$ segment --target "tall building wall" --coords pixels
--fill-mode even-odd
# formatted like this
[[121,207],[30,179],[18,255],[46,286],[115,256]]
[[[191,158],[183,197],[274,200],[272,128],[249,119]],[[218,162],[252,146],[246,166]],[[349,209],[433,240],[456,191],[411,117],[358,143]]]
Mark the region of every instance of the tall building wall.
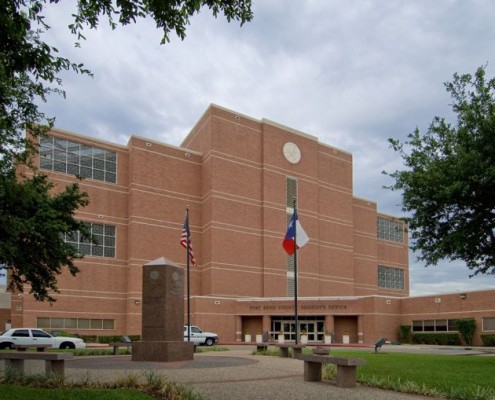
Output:
[[354,197],[353,202],[354,216],[353,223],[354,248],[353,249],[354,275],[354,295],[368,295],[378,293],[377,280],[377,262],[378,258],[377,233],[376,226],[377,216],[376,203]]
[[[353,197],[352,154],[321,143],[317,138],[267,120],[257,120],[212,105],[198,121],[179,148],[139,137],[131,137],[127,146],[119,146],[57,130],[51,132],[54,136],[109,150],[117,154],[117,179],[113,184],[86,178],[80,186],[90,194],[91,204],[76,215],[83,220],[116,226],[116,253],[114,257],[87,256],[77,263],[82,271],[76,278],[64,274],[60,279],[59,301],[52,306],[37,303],[29,296],[13,301],[13,324],[37,326],[37,317],[46,315],[55,318],[114,319],[112,333],[139,334],[141,325],[142,265],[162,256],[182,266],[186,263],[185,251],[179,244],[185,210],[188,206],[193,247],[199,266],[190,269],[194,314],[198,321],[208,321],[208,309],[215,308],[215,319],[224,318],[225,326],[239,326],[232,299],[267,298],[290,298],[292,294],[291,261],[281,247],[293,206],[288,187],[295,184],[299,218],[311,241],[298,252],[298,294],[302,298],[381,295],[408,296],[408,282],[401,287],[380,287],[378,283],[378,264],[401,270],[408,280],[407,235],[401,244],[377,239],[377,204]],[[292,163],[284,154],[284,145],[294,143],[300,151],[300,160]],[[65,173],[47,172],[51,180],[60,185],[75,181],[74,177]],[[356,320],[356,310],[348,308],[340,316],[345,323]]]
[[[204,180],[202,185],[211,189],[205,201],[212,217],[211,228],[205,229],[203,235],[209,230],[207,247],[212,249],[212,259],[206,280],[217,287],[202,294],[240,296],[287,296],[287,257],[279,248],[286,229],[287,202],[286,197],[286,177],[297,179],[299,216],[312,239],[305,251],[301,251],[298,258],[299,288],[301,295],[353,294],[353,267],[352,155],[321,144],[316,138],[267,121],[259,121],[212,106],[203,116],[183,144],[202,152],[204,159],[202,176],[211,179],[211,188]],[[301,149],[302,157],[299,163],[291,164],[285,158],[281,149],[287,141],[295,142]],[[241,288],[230,285],[231,281],[250,282]],[[203,258],[203,264],[211,262]]]

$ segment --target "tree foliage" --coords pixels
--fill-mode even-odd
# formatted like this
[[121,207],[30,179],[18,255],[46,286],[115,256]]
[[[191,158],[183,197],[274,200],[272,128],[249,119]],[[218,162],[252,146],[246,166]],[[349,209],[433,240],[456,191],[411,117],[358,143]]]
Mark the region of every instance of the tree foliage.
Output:
[[475,319],[469,318],[464,319],[460,319],[456,320],[456,327],[459,333],[466,345],[472,346],[474,335],[476,328],[476,323]]
[[[52,186],[30,161],[37,151],[37,139],[53,126],[54,118],[39,111],[38,104],[47,101],[49,95],[54,93],[65,96],[60,75],[64,70],[89,75],[90,71],[80,63],[75,63],[60,55],[57,48],[43,41],[43,34],[50,28],[45,21],[43,13],[45,7],[56,7],[61,0],[1,0],[0,5],[0,239],[0,263],[8,268],[11,287],[21,290],[26,283],[36,299],[54,301],[48,292],[57,290],[56,278],[65,265],[73,275],[78,271],[73,262],[79,256],[73,248],[65,244],[63,236],[72,231],[79,230],[85,235],[85,226],[74,218],[75,211],[88,203],[87,195],[75,184],[55,193]],[[152,0],[79,0],[73,4],[77,7],[68,30],[74,37],[75,44],[79,47],[85,28],[96,29],[103,18],[112,28],[133,23],[144,18],[154,18],[157,27],[163,31],[162,44],[170,40],[170,33],[174,31],[183,40],[189,18],[207,7],[215,17],[222,12],[228,21],[237,20],[241,24],[252,19],[251,0],[178,0],[172,1]],[[31,171],[19,179],[15,169],[21,165]]]
[[410,215],[408,220],[412,243],[412,249],[420,252],[419,260],[425,262],[427,266],[434,265],[443,259],[464,261],[473,274],[495,274],[495,79],[486,80],[484,67],[479,67],[475,74],[454,74],[453,81],[444,84],[453,99],[452,109],[457,118],[456,124],[452,124],[440,117],[434,118],[427,131],[424,135],[417,129],[409,135],[405,143],[389,138],[392,148],[400,154],[406,169],[387,174],[396,181],[389,189],[402,191],[402,209]]
[[61,273],[62,266],[66,266],[73,275],[77,273],[78,269],[74,264],[74,260],[82,257],[75,248],[65,242],[62,236],[79,231],[86,240],[91,239],[88,230],[84,223],[75,219],[74,214],[78,207],[88,205],[88,199],[86,194],[81,192],[77,184],[70,185],[62,192],[51,194],[52,185],[44,175],[38,174],[28,179],[23,179],[5,175],[0,175],[0,262],[10,267],[10,277],[9,288],[23,291],[24,284],[30,285],[30,291],[37,300],[44,300],[55,301],[49,292],[57,291],[56,276]]
[[[54,119],[39,111],[37,103],[46,101],[49,94],[54,93],[66,95],[61,86],[60,72],[71,71],[82,74],[92,74],[82,63],[75,63],[58,54],[58,49],[42,41],[43,34],[51,28],[46,24],[43,12],[45,6],[56,6],[61,0],[1,0],[0,5],[0,155],[1,167],[11,168],[15,159],[27,160],[34,150],[31,143],[24,140],[24,133],[27,128],[36,136],[48,131],[53,124]],[[100,18],[104,18],[112,28],[136,22],[140,19],[152,17],[155,21],[157,27],[163,31],[162,43],[169,41],[172,30],[182,39],[185,38],[189,18],[206,6],[215,17],[222,12],[228,21],[236,20],[241,24],[252,19],[251,0],[177,0],[173,1],[147,0],[77,0],[77,13],[72,15],[73,21],[67,28],[75,37],[76,45],[80,45],[84,28],[95,29],[100,25]]]

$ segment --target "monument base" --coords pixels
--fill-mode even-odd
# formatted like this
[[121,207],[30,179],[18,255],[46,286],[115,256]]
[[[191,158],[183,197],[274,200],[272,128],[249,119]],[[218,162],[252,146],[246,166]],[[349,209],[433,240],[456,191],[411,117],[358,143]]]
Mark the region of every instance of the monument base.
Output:
[[194,345],[192,342],[176,341],[148,341],[144,342],[134,342],[132,345],[132,361],[150,361],[161,362],[184,361],[193,360],[194,352]]

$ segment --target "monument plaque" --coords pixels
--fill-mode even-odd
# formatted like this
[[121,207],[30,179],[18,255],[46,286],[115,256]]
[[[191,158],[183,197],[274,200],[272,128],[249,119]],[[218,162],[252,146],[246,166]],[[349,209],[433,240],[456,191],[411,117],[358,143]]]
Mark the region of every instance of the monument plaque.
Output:
[[184,342],[183,336],[184,316],[184,272],[182,268],[162,257],[143,266],[142,331],[142,340],[133,344],[132,361],[174,361],[193,360],[194,346],[192,342]]

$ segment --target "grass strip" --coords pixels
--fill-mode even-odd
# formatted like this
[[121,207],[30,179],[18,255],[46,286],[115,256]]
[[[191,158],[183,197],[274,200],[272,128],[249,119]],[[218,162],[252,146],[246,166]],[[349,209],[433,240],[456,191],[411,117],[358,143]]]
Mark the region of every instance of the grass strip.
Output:
[[345,350],[332,350],[331,355],[361,358],[366,359],[366,364],[358,368],[358,381],[370,386],[409,393],[414,393],[432,396],[443,396],[450,399],[469,400],[495,400],[495,357],[456,355],[417,354],[403,353],[388,353],[384,351],[377,353],[367,351]]
[[202,394],[186,385],[168,381],[165,376],[152,370],[145,370],[138,373],[128,373],[110,382],[94,381],[89,375],[78,381],[68,381],[63,377],[51,374],[24,374],[8,369],[0,377],[0,399],[19,400],[59,400],[78,400],[82,399],[115,400],[125,399],[136,400],[203,400]]
[[33,399],[40,400],[91,400],[95,399],[102,400],[153,400],[153,398],[137,389],[94,389],[90,388],[86,389],[74,388],[50,389],[45,388],[27,387],[16,385],[0,385],[0,399],[19,400],[29,400]]

